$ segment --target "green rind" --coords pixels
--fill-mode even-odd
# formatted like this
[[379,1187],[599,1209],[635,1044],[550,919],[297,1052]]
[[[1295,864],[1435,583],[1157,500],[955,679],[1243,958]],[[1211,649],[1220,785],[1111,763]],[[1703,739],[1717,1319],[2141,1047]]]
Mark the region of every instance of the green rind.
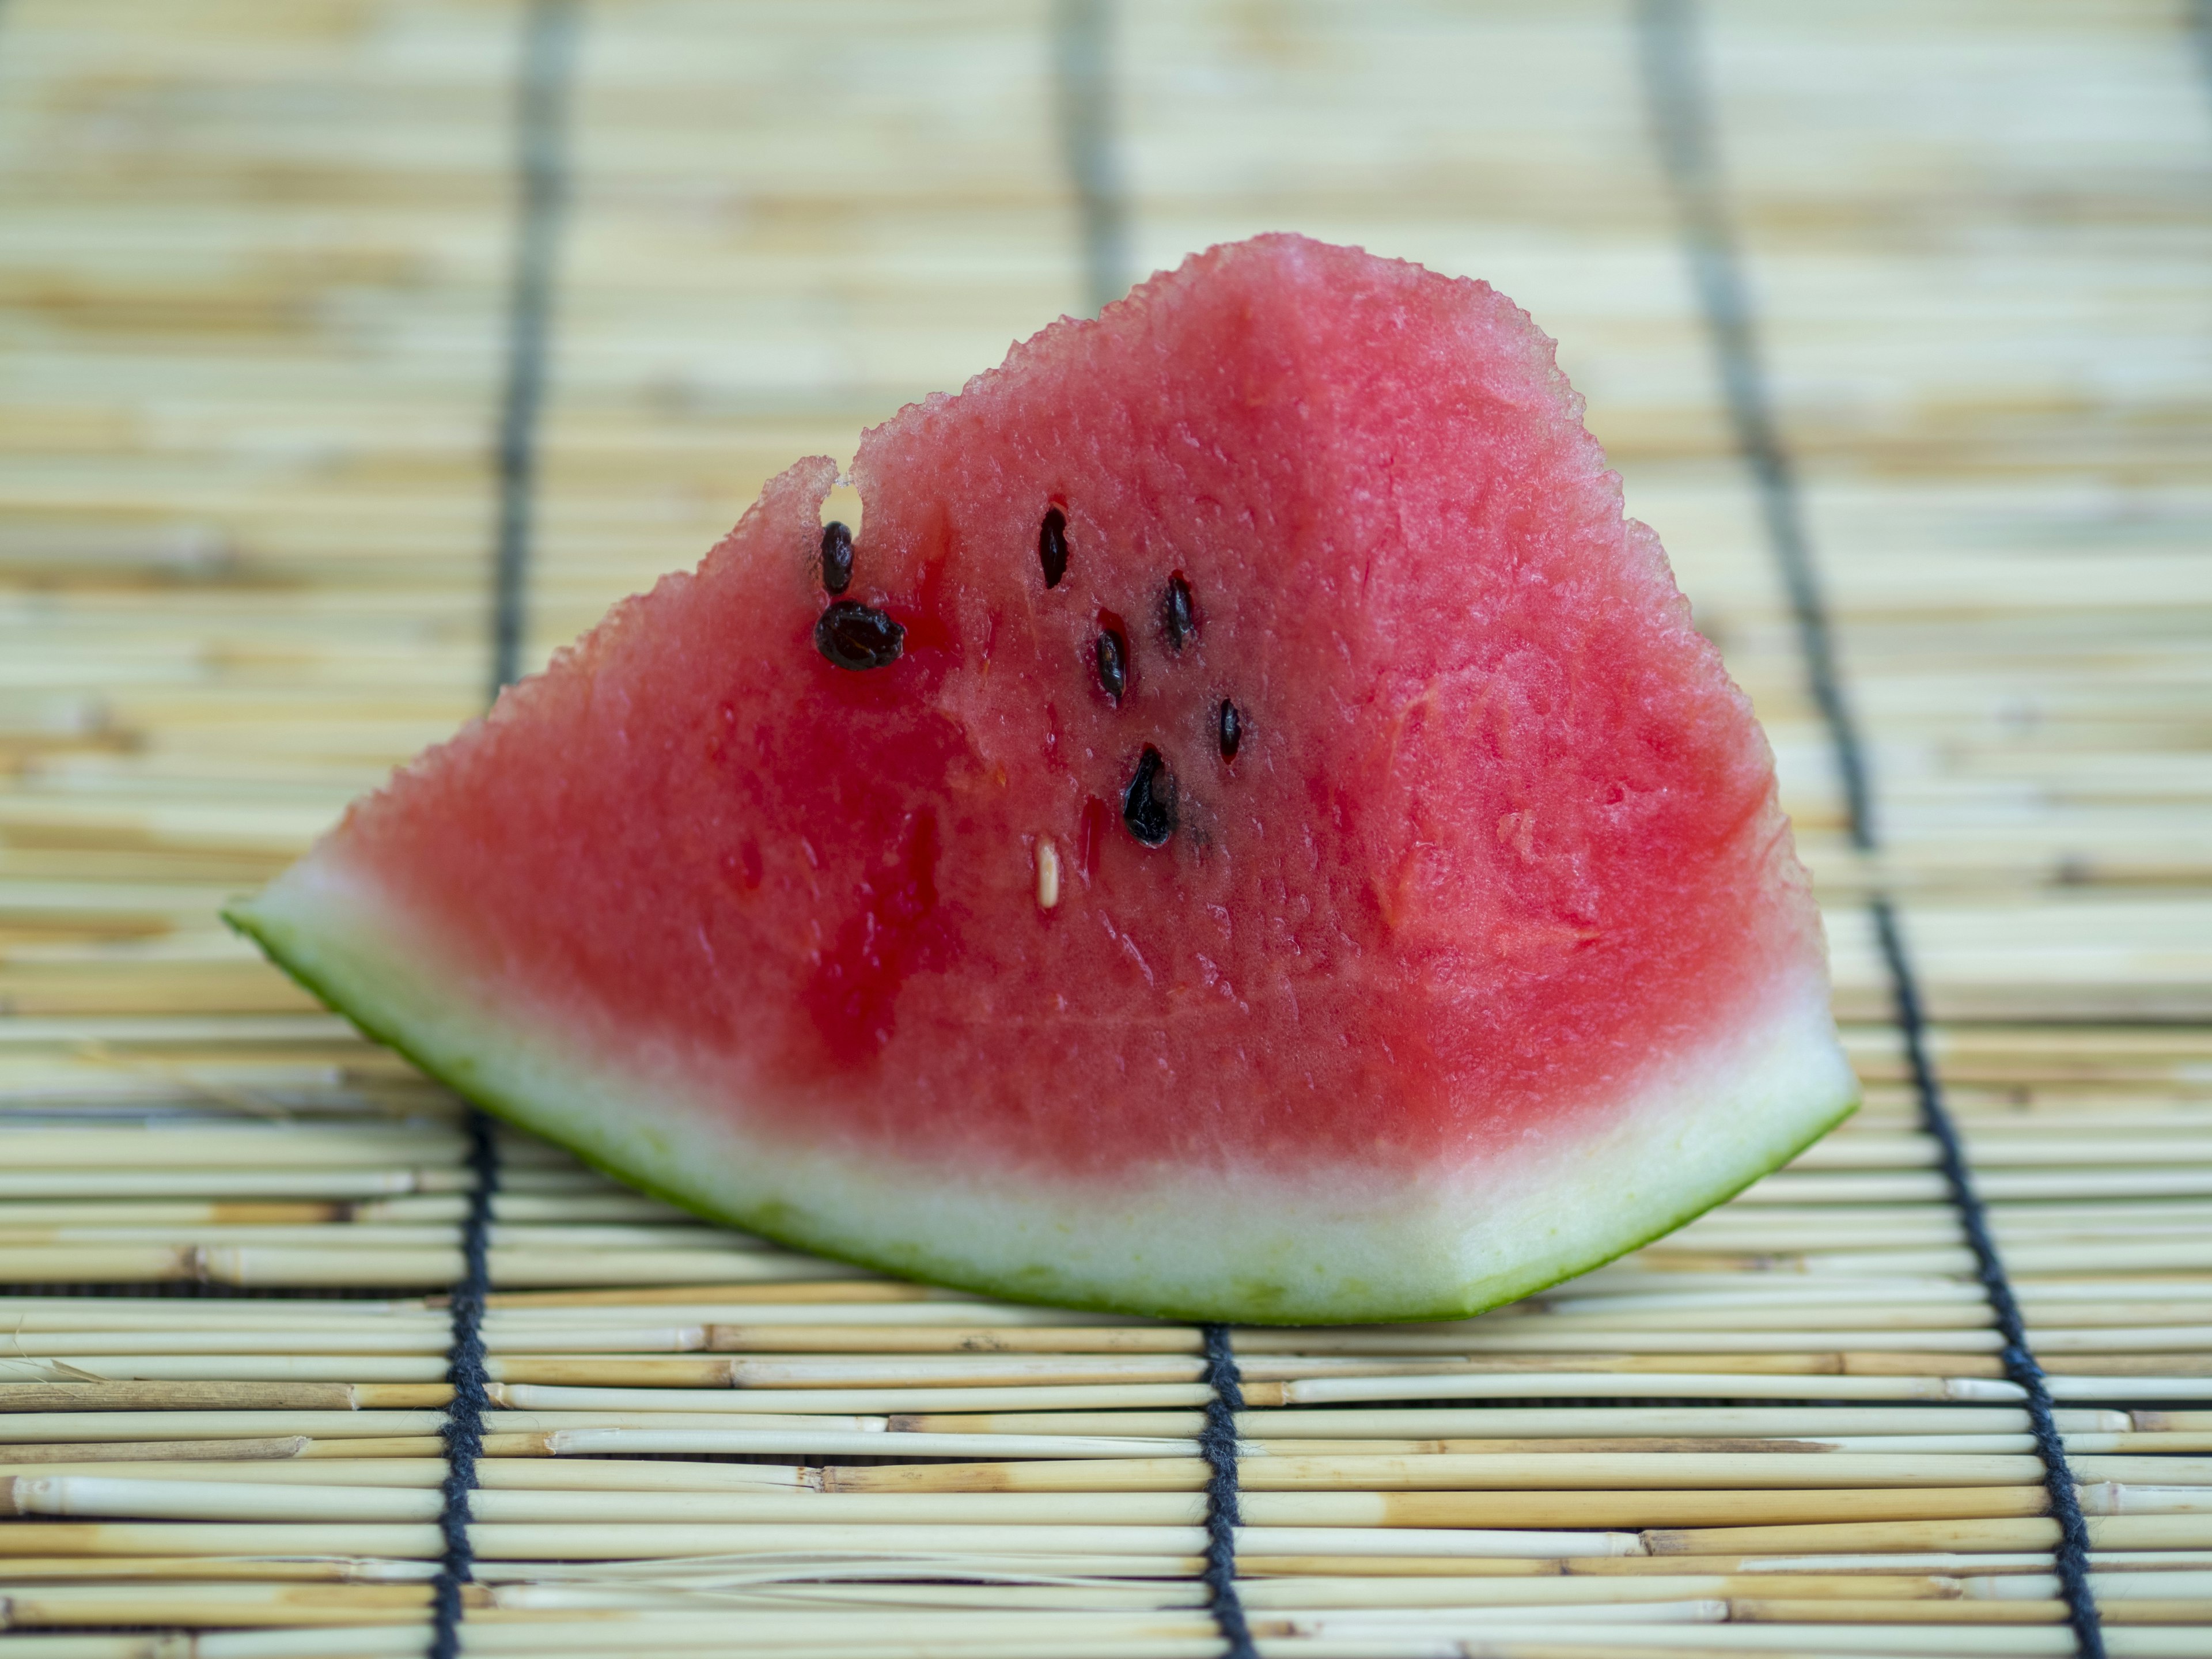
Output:
[[[218,914],[228,927],[252,940],[294,981],[375,1042],[396,1052],[417,1068],[477,1107],[563,1147],[585,1164],[647,1195],[708,1220],[755,1233],[792,1249],[906,1278],[900,1269],[787,1235],[769,1224],[740,1214],[720,1212],[667,1189],[651,1178],[623,1168],[540,1125],[525,1105],[505,1099],[483,1084],[436,1061],[339,992],[284,947],[276,930],[257,921],[239,905],[225,906]],[[963,1285],[955,1288],[986,1289],[981,1286]]]
[[[1020,1302],[1101,1312],[1143,1315],[1191,1322],[1220,1321],[1257,1325],[1310,1324],[1336,1322],[1285,1315],[1264,1287],[1250,1286],[1240,1302],[1235,1291],[1201,1304],[1176,1298],[1117,1298],[1031,1270],[1013,1279],[974,1271],[918,1247],[906,1252],[856,1249],[847,1241],[793,1224],[792,1213],[777,1206],[722,1206],[670,1188],[647,1173],[580,1144],[525,1100],[508,1097],[464,1066],[441,1062],[401,1028],[307,964],[306,952],[288,942],[282,928],[255,916],[247,905],[234,905],[221,913],[228,925],[252,940],[294,980],[362,1030],[483,1109],[562,1146],[593,1168],[687,1212],[771,1239],[789,1248],[885,1273]],[[1771,1161],[1735,1177],[1722,1191],[1693,1200],[1632,1241],[1565,1267],[1540,1267],[1522,1283],[1497,1284],[1473,1298],[1440,1301],[1431,1307],[1395,1306],[1386,1316],[1395,1322],[1464,1319],[1580,1275],[1641,1248],[1716,1207],[1795,1158],[1851,1115],[1860,1103],[1855,1087],[1835,1102],[1833,1110]]]

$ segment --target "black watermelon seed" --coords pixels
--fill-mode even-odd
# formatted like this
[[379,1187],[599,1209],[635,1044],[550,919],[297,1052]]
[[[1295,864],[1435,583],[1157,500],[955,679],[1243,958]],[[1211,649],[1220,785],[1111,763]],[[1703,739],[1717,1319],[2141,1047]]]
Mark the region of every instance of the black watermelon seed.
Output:
[[1109,626],[1100,633],[1096,642],[1096,657],[1099,683],[1111,700],[1118,705],[1126,693],[1127,684],[1127,655],[1126,647],[1120,632]]
[[813,629],[815,647],[823,658],[838,667],[856,672],[887,666],[900,659],[906,633],[900,623],[858,601],[839,600],[826,608]]
[[833,596],[843,593],[850,583],[854,565],[854,550],[851,532],[842,522],[832,521],[823,529],[820,545],[822,581],[826,591]]
[[1164,844],[1174,834],[1177,820],[1176,781],[1158,750],[1148,744],[1143,750],[1134,775],[1123,793],[1122,815],[1128,831],[1143,845],[1156,848]]
[[1038,552],[1046,585],[1048,589],[1057,586],[1065,575],[1068,562],[1068,549],[1066,519],[1062,512],[1056,507],[1048,510],[1044,517],[1039,536]]
[[1161,603],[1162,623],[1172,649],[1179,654],[1187,641],[1194,636],[1197,631],[1191,592],[1188,582],[1179,571],[1171,575]]
[[1240,747],[1243,733],[1243,720],[1238,710],[1231,700],[1224,699],[1218,707],[1218,732],[1220,753],[1224,761],[1233,761]]

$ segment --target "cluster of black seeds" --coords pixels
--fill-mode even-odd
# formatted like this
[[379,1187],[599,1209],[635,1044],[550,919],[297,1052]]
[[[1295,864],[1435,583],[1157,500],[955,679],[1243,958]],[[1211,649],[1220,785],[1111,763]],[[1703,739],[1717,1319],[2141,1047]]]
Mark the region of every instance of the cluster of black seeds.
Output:
[[[1178,823],[1176,782],[1172,770],[1158,748],[1147,744],[1122,792],[1122,819],[1131,835],[1146,847],[1162,847],[1172,837]],[[1093,652],[1099,687],[1117,708],[1128,692],[1133,665],[1127,634],[1119,617],[1102,611]],[[1179,657],[1200,629],[1192,588],[1182,570],[1171,572],[1158,604],[1160,626],[1172,657]],[[1065,513],[1055,506],[1046,512],[1038,535],[1038,556],[1047,589],[1057,588],[1065,577],[1069,562],[1069,541]],[[1234,761],[1244,737],[1244,718],[1232,701],[1223,699],[1216,714],[1218,746],[1224,763]]]
[[[813,638],[817,653],[835,665],[854,672],[887,666],[899,659],[904,647],[905,628],[884,613],[858,601],[837,599],[824,610],[815,626]],[[845,592],[852,579],[854,553],[851,532],[846,525],[835,521],[824,526],[820,544],[821,580],[826,592],[834,597]]]
[[[887,666],[900,659],[907,630],[888,614],[859,601],[840,598],[852,583],[854,545],[848,526],[833,520],[822,530],[819,577],[831,600],[818,618],[812,635],[818,654],[839,668],[858,672]],[[1122,820],[1132,836],[1146,847],[1162,847],[1173,836],[1178,823],[1177,787],[1174,773],[1158,747],[1146,744],[1122,793]],[[1120,707],[1129,690],[1133,664],[1127,629],[1111,612],[1101,612],[1094,650],[1098,684],[1114,706]],[[1191,585],[1181,570],[1171,572],[1158,603],[1160,626],[1172,657],[1179,658],[1200,629]],[[1056,588],[1065,578],[1070,556],[1066,514],[1054,507],[1044,514],[1038,538],[1038,556],[1047,589]],[[1224,763],[1234,761],[1243,738],[1244,720],[1233,701],[1223,699],[1216,714],[1218,746]]]

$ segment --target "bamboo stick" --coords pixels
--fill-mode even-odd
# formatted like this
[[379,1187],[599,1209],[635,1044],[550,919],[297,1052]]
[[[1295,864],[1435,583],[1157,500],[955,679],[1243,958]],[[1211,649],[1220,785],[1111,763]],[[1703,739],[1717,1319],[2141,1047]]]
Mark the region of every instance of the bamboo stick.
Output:
[[[421,1622],[428,1613],[432,1591],[428,1584],[251,1584],[137,1586],[106,1583],[94,1589],[69,1587],[18,1589],[9,1592],[0,1627],[112,1626],[122,1624],[189,1624],[222,1626],[301,1626]],[[489,1607],[493,1598],[479,1586],[467,1586],[464,1607]]]
[[[819,1470],[803,1465],[593,1459],[552,1460],[499,1455],[479,1463],[479,1486],[487,1490],[733,1492],[822,1490]],[[6,1467],[9,1475],[99,1477],[328,1486],[439,1487],[448,1471],[445,1458],[425,1449],[425,1455],[208,1463],[180,1466],[169,1462],[88,1462]]]
[[[1235,1418],[1239,1437],[1257,1442],[1317,1438],[1480,1438],[1498,1435],[1530,1437],[1788,1437],[2026,1432],[2030,1420],[2025,1409],[2014,1406],[1884,1405],[1842,1407],[1814,1406],[1422,1407],[1250,1410]],[[928,1432],[1026,1433],[1058,1427],[1078,1433],[1194,1437],[1205,1426],[1202,1413],[934,1413],[896,1415],[891,1427]],[[2066,1432],[2212,1432],[2212,1413],[2148,1413],[2062,1407],[2054,1414],[2057,1426]]]
[[[1462,1593],[1486,1601],[1481,1587],[1500,1579],[1522,1584],[1658,1577],[1668,1585],[1621,1591],[1633,1600],[1666,1595],[1675,1583],[1698,1583],[1722,1573],[1745,1585],[1745,1593],[1815,1594],[1805,1585],[1830,1586],[1840,1596],[1859,1584],[1875,1591],[1911,1573],[1954,1594],[2047,1595],[2055,1583],[2047,1553],[1964,1555],[1884,1554],[1778,1560],[1701,1555],[1542,1558],[1486,1557],[1436,1561],[1405,1557],[1352,1559],[1313,1577],[1310,1559],[1287,1581],[1266,1577],[1297,1558],[1241,1558],[1238,1566],[1255,1597],[1273,1587],[1292,1598],[1336,1584],[1347,1605],[1452,1605]],[[704,1589],[722,1596],[747,1586],[810,1599],[981,1596],[1029,1591],[1040,1585],[1080,1584],[1087,1593],[1203,1594],[1202,1589],[1170,1580],[1131,1586],[1126,1580],[1146,1571],[1143,1562],[1101,1558],[1103,1577],[1065,1573],[1018,1558],[967,1557],[960,1565],[977,1583],[957,1587],[939,1585],[928,1557],[842,1564],[835,1556],[797,1550],[781,1557],[688,1558],[595,1562],[484,1562],[477,1575],[482,1583],[521,1584],[583,1583],[678,1591]],[[0,1582],[63,1583],[155,1580],[422,1583],[435,1574],[434,1563],[349,1557],[0,1556]],[[2100,1552],[2093,1557],[2101,1592],[2119,1580],[2144,1586],[2150,1600],[2166,1580],[2190,1588],[2205,1565],[2206,1552]]]
[[[1525,1492],[1267,1489],[1249,1493],[1240,1507],[1249,1525],[1261,1528],[1504,1528],[1540,1512],[1548,1524],[1579,1528],[1721,1527],[2041,1515],[2048,1501],[2039,1486],[1933,1488],[1665,1491],[1538,1487],[1542,1503],[1532,1507]],[[480,1522],[599,1522],[609,1526],[678,1522],[769,1523],[811,1528],[857,1525],[1186,1526],[1204,1522],[1203,1481],[1191,1480],[1173,1490],[901,1489],[890,1492],[699,1493],[489,1490],[471,1509]],[[19,1476],[0,1484],[0,1514],[230,1522],[435,1521],[444,1500],[436,1490],[134,1480],[95,1476]],[[2164,1515],[2212,1512],[2165,1489],[2116,1488],[2093,1487],[2092,1514]]]
[[[2034,1455],[1954,1455],[1702,1452],[1683,1451],[1586,1453],[1547,1451],[1482,1455],[1428,1453],[1410,1456],[1275,1455],[1240,1460],[1239,1483],[1248,1492],[1281,1492],[1358,1486],[1457,1491],[1570,1491],[1654,1487],[1754,1489],[1814,1487],[2024,1486],[2042,1479],[2043,1463]],[[1133,1483],[1166,1481],[1195,1489],[1205,1485],[1208,1470],[1202,1460],[1127,1458],[1077,1465],[1054,1462],[921,1464],[824,1469],[826,1489],[852,1492],[1131,1490]],[[2166,1460],[2139,1460],[2154,1468]]]
[[91,1443],[57,1442],[0,1446],[0,1468],[58,1462],[90,1457],[161,1463],[190,1461],[258,1462],[295,1458],[303,1455],[312,1442],[307,1436],[289,1436],[213,1440]]
[[[2057,1522],[2045,1519],[1940,1520],[1711,1528],[1692,1531],[1662,1528],[1647,1532],[1644,1543],[1654,1553],[1792,1553],[1893,1549],[1956,1551],[2051,1549],[2057,1540]],[[2087,1522],[2093,1547],[2109,1549],[2198,1549],[2212,1547],[2212,1526],[2196,1516],[2094,1516]]]
[[301,1556],[182,1557],[71,1556],[0,1556],[0,1583],[106,1583],[125,1581],[238,1583],[428,1583],[438,1571],[435,1563],[381,1560],[347,1556],[318,1559]]
[[[479,1522],[470,1532],[482,1559],[611,1560],[720,1554],[775,1553],[797,1543],[819,1551],[1081,1558],[1100,1554],[1194,1565],[1205,1545],[1201,1525],[1018,1525],[817,1523],[795,1540],[787,1524],[628,1522],[619,1525]],[[0,1554],[211,1555],[348,1554],[424,1560],[438,1559],[443,1547],[437,1528],[429,1522],[24,1522],[0,1529]],[[1352,1556],[1454,1559],[1486,1556],[1628,1554],[1640,1548],[1635,1533],[1419,1528],[1267,1526],[1242,1528],[1238,1547],[1260,1554],[1335,1553]],[[2106,1527],[2171,1527],[2191,1517],[2108,1517]],[[1192,1574],[1195,1565],[1155,1565],[1157,1572]],[[2027,1524],[1895,1522],[1887,1525]]]
[[422,1385],[230,1382],[0,1382],[0,1413],[99,1411],[225,1410],[354,1411],[367,1408],[414,1408],[446,1406],[453,1397],[450,1386],[442,1382]]
[[316,1438],[435,1435],[444,1425],[444,1413],[432,1410],[364,1411],[348,1409],[269,1411],[203,1410],[70,1412],[0,1414],[0,1444],[35,1443],[48,1441],[144,1441],[166,1434],[179,1438],[265,1440],[303,1436]]

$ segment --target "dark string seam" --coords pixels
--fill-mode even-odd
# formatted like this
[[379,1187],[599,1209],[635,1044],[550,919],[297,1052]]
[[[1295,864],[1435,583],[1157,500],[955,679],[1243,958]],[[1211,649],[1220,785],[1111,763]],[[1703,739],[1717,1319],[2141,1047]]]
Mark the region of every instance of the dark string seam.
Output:
[[1127,211],[1113,143],[1111,52],[1113,15],[1111,0],[1057,0],[1054,39],[1065,158],[1076,197],[1089,301],[1093,313],[1121,296],[1127,284]]
[[2186,27],[2191,37],[2208,92],[2212,92],[2212,0],[2191,0]]
[[[566,118],[577,16],[574,0],[533,0],[526,15],[518,102],[520,222],[509,293],[507,370],[496,451],[500,495],[491,632],[491,697],[520,678],[531,540],[536,435],[544,390],[544,358],[561,210],[564,201]],[[453,1393],[443,1431],[447,1468],[441,1487],[441,1558],[433,1584],[433,1626],[428,1659],[458,1659],[464,1585],[472,1578],[471,1504],[489,1401],[483,1325],[489,1285],[488,1250],[500,1169],[493,1122],[473,1108],[465,1119],[472,1182],[462,1232],[463,1273],[450,1296],[451,1335],[447,1376]]]
[[429,1659],[457,1659],[463,1585],[472,1577],[473,1552],[470,1536],[471,1495],[475,1488],[489,1397],[483,1322],[489,1285],[488,1253],[495,1194],[500,1180],[496,1144],[490,1119],[472,1109],[466,1120],[471,1145],[467,1163],[474,1178],[462,1235],[464,1270],[450,1297],[452,1340],[447,1373],[453,1393],[443,1431],[447,1467],[442,1486],[442,1557],[434,1584],[434,1629]]
[[497,442],[499,514],[494,577],[492,697],[520,678],[525,624],[536,465],[536,435],[544,385],[545,343],[550,322],[560,222],[566,198],[566,128],[578,9],[573,0],[534,0],[527,11],[519,94],[518,134],[520,201],[509,295],[507,374]]
[[[1761,512],[1790,599],[1813,696],[1827,729],[1844,792],[1850,841],[1863,851],[1876,847],[1869,769],[1859,729],[1843,693],[1829,619],[1801,514],[1792,469],[1773,419],[1732,227],[1726,213],[1696,55],[1692,0],[1639,0],[1638,22],[1644,79],[1662,163],[1682,217],[1695,285],[1711,332],[1725,398],[1739,447],[1754,476]],[[2087,1659],[2105,1659],[2101,1623],[2089,1582],[2089,1538],[2045,1375],[2033,1354],[2025,1326],[1929,1052],[1926,1022],[1917,981],[1893,908],[1879,894],[1869,905],[1916,1089],[1922,1127],[1939,1147],[1939,1162],[2002,1343],[2002,1358],[2007,1376],[2023,1393],[2060,1540],[2053,1559],[2079,1652]]]
[[1210,1607],[1217,1626],[1227,1644],[1227,1659],[1256,1659],[1256,1652],[1236,1582],[1236,1532],[1240,1524],[1237,1417],[1244,1408],[1240,1375],[1227,1325],[1205,1325],[1206,1380],[1211,1391],[1199,1444],[1209,1468],[1206,1523],[1207,1539],[1203,1579],[1210,1592]]
[[2021,1313],[1990,1230],[1985,1208],[1974,1188],[1955,1125],[1942,1102],[1942,1087],[1927,1048],[1925,1019],[1899,929],[1887,897],[1877,897],[1869,905],[1883,957],[1890,969],[1898,1017],[1925,1128],[1939,1146],[1940,1164],[1977,1265],[1977,1273],[2002,1339],[2002,1358],[2008,1376],[2023,1389],[2037,1449],[2044,1463],[2051,1513],[2060,1524],[2061,1541],[2054,1559],[2081,1653],[2096,1659],[2104,1654],[2101,1625],[2088,1579],[2091,1542],[2045,1375],[2033,1353]]

